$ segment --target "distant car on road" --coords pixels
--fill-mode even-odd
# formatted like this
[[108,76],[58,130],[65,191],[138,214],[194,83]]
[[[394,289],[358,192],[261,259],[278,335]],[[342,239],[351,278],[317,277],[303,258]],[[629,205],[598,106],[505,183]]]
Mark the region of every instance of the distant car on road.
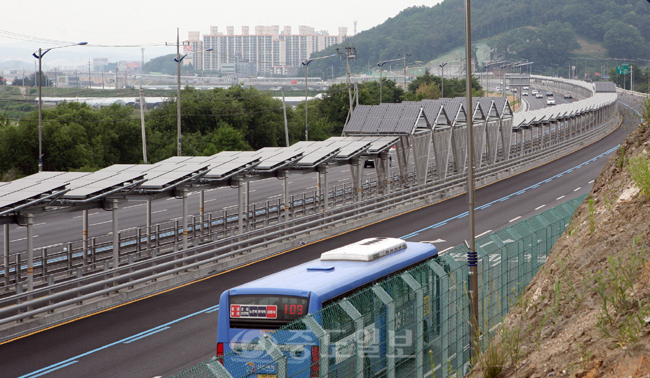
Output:
[[553,96],[553,92],[549,91],[545,93],[547,94],[545,95],[549,96]]
[[572,94],[567,92],[568,93],[564,93],[564,98],[567,99],[572,99]]
[[522,96],[528,96],[528,92],[524,92],[523,91]]
[[531,93],[536,95],[537,94],[540,92],[536,89],[533,89],[531,92]]
[[530,88],[528,86],[524,86],[523,89],[523,90],[527,90]]
[[554,98],[548,98],[547,101],[547,105],[555,105],[555,101]]
[[535,96],[537,98],[543,98],[544,96],[540,93],[536,93]]

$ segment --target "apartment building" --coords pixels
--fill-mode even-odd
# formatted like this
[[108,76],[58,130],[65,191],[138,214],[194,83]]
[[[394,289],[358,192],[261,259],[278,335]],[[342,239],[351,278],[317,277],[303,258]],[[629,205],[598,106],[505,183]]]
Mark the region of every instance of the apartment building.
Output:
[[188,32],[188,39],[184,44],[185,53],[192,52],[183,61],[185,65],[192,64],[198,70],[244,73],[239,68],[246,67],[249,74],[251,65],[258,75],[264,75],[269,73],[280,74],[290,74],[298,69],[302,61],[309,58],[312,53],[320,51],[332,45],[343,43],[347,35],[347,27],[338,27],[338,35],[331,35],[326,31],[316,31],[313,27],[305,26],[299,26],[298,34],[292,34],[292,26],[286,26],[281,30],[278,25],[271,26],[255,26],[253,31],[247,26],[241,26],[241,34],[235,34],[234,26],[227,26],[225,34],[219,31],[217,26],[211,26],[210,33],[203,36],[201,41],[198,32]]

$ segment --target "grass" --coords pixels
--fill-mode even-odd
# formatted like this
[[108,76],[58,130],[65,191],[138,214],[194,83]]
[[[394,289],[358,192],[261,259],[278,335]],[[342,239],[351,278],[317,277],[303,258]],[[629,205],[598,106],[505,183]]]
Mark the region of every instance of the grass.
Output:
[[650,197],[650,159],[646,156],[639,156],[630,159],[628,163],[628,172],[630,173],[631,179],[636,185],[640,189],[640,193],[641,193],[647,197]]

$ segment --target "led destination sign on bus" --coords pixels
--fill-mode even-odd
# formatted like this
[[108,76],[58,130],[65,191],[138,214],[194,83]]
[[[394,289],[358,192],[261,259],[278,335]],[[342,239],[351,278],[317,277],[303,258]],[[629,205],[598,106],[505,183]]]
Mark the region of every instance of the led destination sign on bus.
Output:
[[252,294],[250,295],[232,295],[229,300],[230,318],[240,326],[248,324],[252,322],[269,321],[287,323],[303,316],[307,314],[308,310],[309,299],[304,297],[276,295]]
[[258,305],[230,305],[230,318],[254,318],[277,319],[277,306],[273,305],[260,306]]

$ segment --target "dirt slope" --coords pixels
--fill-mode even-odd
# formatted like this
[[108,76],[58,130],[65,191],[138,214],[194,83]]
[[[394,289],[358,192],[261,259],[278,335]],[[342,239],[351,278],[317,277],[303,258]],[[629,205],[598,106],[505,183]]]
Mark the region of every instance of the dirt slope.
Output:
[[617,153],[610,158],[595,183],[588,201],[579,206],[569,227],[554,247],[546,264],[530,284],[506,319],[491,345],[484,354],[472,377],[622,377],[650,377],[650,227],[650,198],[640,193],[629,174],[630,158],[650,155],[650,127],[641,125],[636,131],[632,132]]

